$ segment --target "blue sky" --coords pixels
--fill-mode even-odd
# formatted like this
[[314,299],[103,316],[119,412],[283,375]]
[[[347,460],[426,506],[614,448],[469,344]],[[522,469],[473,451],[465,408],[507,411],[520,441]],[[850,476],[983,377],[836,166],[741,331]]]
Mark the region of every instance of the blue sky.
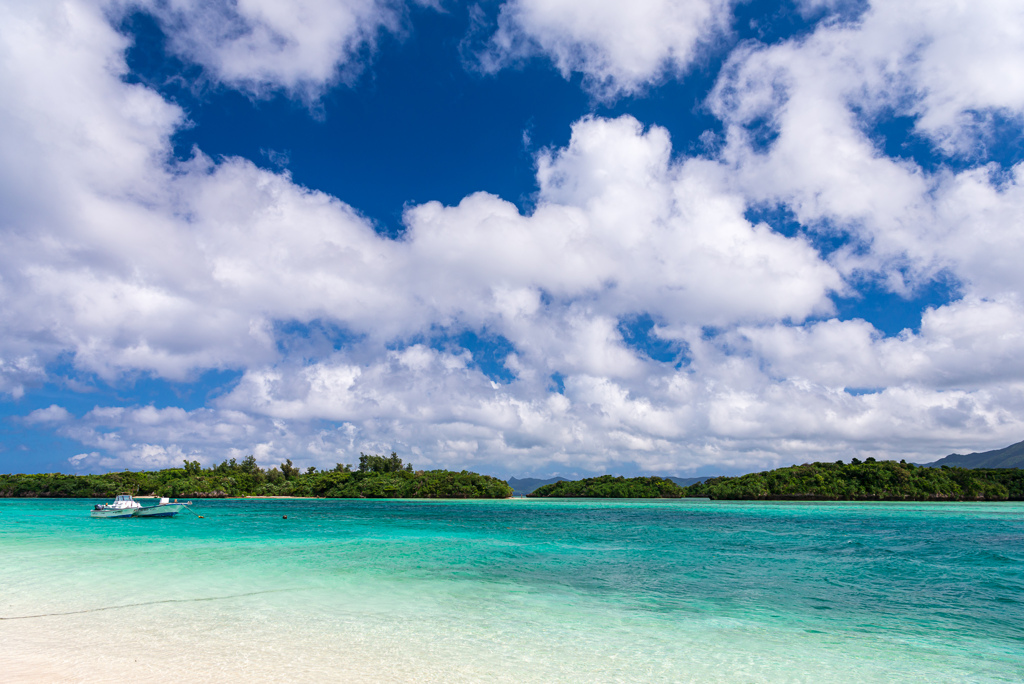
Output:
[[260,462],[325,466],[393,448],[421,467],[466,468],[503,476],[736,473],[807,461],[870,456],[928,461],[946,454],[1000,447],[1024,438],[1024,312],[1021,297],[1024,131],[1023,12],[1015,3],[651,0],[634,3],[524,0],[472,3],[384,0],[314,0],[238,3],[68,1],[1,8],[0,223],[6,247],[0,261],[0,470],[81,472],[162,467],[255,454]]

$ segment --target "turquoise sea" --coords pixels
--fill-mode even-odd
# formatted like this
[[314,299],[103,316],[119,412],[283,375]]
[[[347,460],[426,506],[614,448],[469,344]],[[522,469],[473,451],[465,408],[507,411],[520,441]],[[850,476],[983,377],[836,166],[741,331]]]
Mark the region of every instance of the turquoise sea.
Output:
[[102,520],[88,517],[93,500],[0,500],[0,660],[8,681],[93,681],[114,676],[137,682],[219,677],[255,681],[562,682],[1020,682],[1024,675],[1024,504],[762,503],[699,501],[569,501],[225,500],[196,502],[194,510],[205,518]]

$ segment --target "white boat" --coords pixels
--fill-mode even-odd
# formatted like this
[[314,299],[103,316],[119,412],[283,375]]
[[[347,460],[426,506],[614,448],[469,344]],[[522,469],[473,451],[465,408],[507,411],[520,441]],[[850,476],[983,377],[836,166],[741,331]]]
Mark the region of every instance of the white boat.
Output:
[[134,517],[172,517],[178,513],[186,506],[191,504],[191,501],[180,503],[176,500],[172,503],[167,497],[162,497],[157,505],[144,507],[140,507],[134,514]]
[[141,507],[139,503],[133,500],[132,496],[127,494],[121,494],[117,496],[112,504],[97,504],[91,512],[91,517],[104,518],[126,518],[133,517]]

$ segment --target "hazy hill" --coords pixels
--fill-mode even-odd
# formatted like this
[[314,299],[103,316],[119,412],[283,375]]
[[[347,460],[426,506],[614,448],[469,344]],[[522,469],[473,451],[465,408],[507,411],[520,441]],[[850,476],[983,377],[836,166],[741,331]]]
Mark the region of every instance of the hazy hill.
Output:
[[508,485],[512,487],[514,496],[526,495],[531,493],[542,486],[566,480],[566,478],[558,477],[549,479],[527,478],[514,478],[510,477],[507,481]]
[[[550,479],[524,478],[520,479],[514,478],[510,478],[506,481],[513,489],[515,496],[527,495],[530,494],[540,487],[545,485],[563,481],[569,481],[565,478],[557,477]],[[669,480],[682,487],[701,483],[715,476],[704,476],[691,478],[668,477],[662,478]]]
[[718,476],[704,476],[700,477],[689,478],[669,477],[663,478],[673,482],[682,487],[686,487],[694,484],[698,484]]
[[943,466],[968,468],[973,469],[982,468],[989,469],[1024,468],[1024,442],[1020,442],[1002,449],[984,452],[967,454],[952,454],[936,461],[924,465],[928,467],[939,467]]

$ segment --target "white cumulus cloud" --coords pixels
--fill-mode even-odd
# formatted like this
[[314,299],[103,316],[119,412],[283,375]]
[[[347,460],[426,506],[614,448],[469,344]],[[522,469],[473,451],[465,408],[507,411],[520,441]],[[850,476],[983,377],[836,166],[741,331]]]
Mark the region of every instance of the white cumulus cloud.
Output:
[[185,60],[202,66],[213,80],[256,96],[282,89],[307,98],[316,98],[333,82],[358,74],[382,32],[401,32],[407,3],[401,0],[139,0],[121,5],[130,10],[138,8],[156,15],[167,37],[169,49]]
[[[709,101],[727,128],[723,158],[733,165],[739,190],[753,203],[785,205],[809,231],[852,236],[854,242],[831,258],[846,275],[865,271],[894,291],[905,292],[950,272],[976,296],[991,297],[1019,291],[1023,282],[1008,264],[1023,256],[1020,229],[1020,168],[1003,171],[986,163],[1001,120],[1024,124],[1024,82],[1014,70],[1024,56],[1024,9],[1017,3],[994,0],[976,3],[875,1],[855,22],[822,22],[811,35],[769,46],[751,43],[734,50]],[[902,152],[888,156],[883,135],[900,135],[898,130],[877,128],[897,116],[912,122],[911,134],[932,146],[938,168],[926,169]]]
[[537,54],[546,55],[566,78],[575,73],[582,73],[590,90],[599,96],[607,97],[634,92],[665,77],[683,74],[697,57],[699,47],[717,39],[727,31],[733,3],[728,0],[636,0],[630,3],[611,0],[510,0],[502,5],[498,19],[498,28],[478,59],[485,70],[497,70],[510,63]]
[[[76,467],[157,467],[255,454],[264,465],[290,458],[305,466],[350,462],[359,451],[399,450],[420,466],[473,466],[504,474],[633,469],[650,472],[739,469],[868,453],[923,460],[955,450],[1002,446],[1020,438],[1024,403],[1021,290],[1020,169],[999,173],[985,165],[926,170],[910,160],[889,157],[862,125],[862,117],[893,107],[912,114],[941,154],[962,155],[984,136],[972,111],[1019,111],[1012,79],[1002,94],[981,85],[960,91],[941,78],[943,58],[900,37],[911,16],[888,4],[873,8],[856,24],[826,22],[808,37],[770,47],[747,45],[736,51],[710,103],[727,128],[721,154],[674,156],[669,131],[628,117],[579,119],[567,145],[537,156],[537,195],[530,213],[493,194],[473,193],[452,206],[432,201],[407,208],[401,240],[382,238],[356,208],[240,158],[172,157],[170,140],[186,121],[181,109],[144,85],[125,83],[127,43],[98,4],[72,0],[0,6],[0,225],[5,247],[0,254],[0,390],[15,398],[60,360],[119,386],[145,375],[186,382],[209,369],[234,369],[239,381],[202,407],[98,406],[77,419],[57,404],[26,417],[85,445]],[[192,14],[176,30],[182,51],[230,84],[253,91],[322,84],[383,25],[378,5],[325,3],[293,18],[266,4],[238,3]],[[526,30],[561,66],[626,91],[683,69],[721,10],[716,5],[651,3],[627,7],[595,6],[590,20],[566,4],[544,8],[520,1],[506,6],[504,30]],[[963,284],[962,298],[925,311],[920,328],[888,338],[864,321],[834,319],[833,294],[853,295],[862,277],[874,277],[904,292],[939,273]],[[789,206],[803,226],[791,236],[747,219],[747,209],[767,203]],[[954,41],[955,11],[921,5],[920,40]],[[672,361],[652,360],[622,329],[646,315],[652,341],[674,349]],[[462,350],[453,341],[464,330],[504,344],[489,377],[485,350]],[[1013,25],[1016,8],[989,3],[963,24],[978,41],[984,17]],[[843,231],[854,238],[847,248],[823,255],[813,240],[822,231]],[[310,332],[289,348],[288,328],[343,331],[348,341],[339,349]],[[335,43],[303,25],[341,17]],[[572,30],[550,43],[538,26],[567,20]],[[1004,53],[980,50],[974,58],[998,71]],[[759,146],[749,131],[761,122],[778,137]],[[218,27],[221,22],[247,21],[236,34]],[[668,36],[654,21],[690,31]],[[165,20],[187,5],[169,3]],[[608,33],[619,21],[625,43]]]

